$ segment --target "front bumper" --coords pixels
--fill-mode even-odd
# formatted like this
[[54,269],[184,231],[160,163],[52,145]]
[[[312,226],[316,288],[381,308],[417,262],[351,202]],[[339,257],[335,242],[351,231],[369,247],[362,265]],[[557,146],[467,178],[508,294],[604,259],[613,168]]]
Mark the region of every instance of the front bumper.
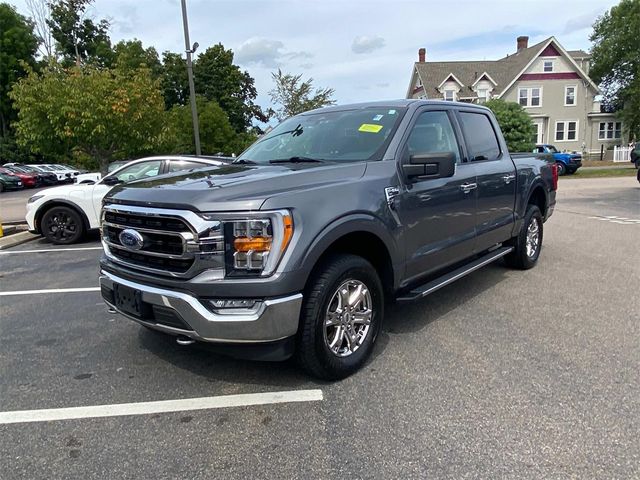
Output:
[[[145,326],[173,335],[183,335],[192,339],[206,342],[240,344],[245,343],[253,344],[278,341],[296,335],[302,301],[302,294],[298,293],[284,297],[264,299],[250,309],[225,309],[223,313],[215,313],[205,306],[202,300],[190,294],[153,287],[124,279],[103,270],[100,277],[101,290],[104,301],[119,313]],[[141,317],[134,316],[119,309],[115,304],[114,289],[115,285],[122,285],[138,292],[145,312]]]

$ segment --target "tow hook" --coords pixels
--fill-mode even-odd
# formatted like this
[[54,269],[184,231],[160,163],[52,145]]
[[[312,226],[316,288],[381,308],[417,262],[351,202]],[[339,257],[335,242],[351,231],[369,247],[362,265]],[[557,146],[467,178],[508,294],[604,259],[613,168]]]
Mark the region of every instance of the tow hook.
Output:
[[176,337],[176,341],[178,345],[185,346],[190,345],[195,343],[195,340],[192,339],[188,337],[181,335],[180,335]]

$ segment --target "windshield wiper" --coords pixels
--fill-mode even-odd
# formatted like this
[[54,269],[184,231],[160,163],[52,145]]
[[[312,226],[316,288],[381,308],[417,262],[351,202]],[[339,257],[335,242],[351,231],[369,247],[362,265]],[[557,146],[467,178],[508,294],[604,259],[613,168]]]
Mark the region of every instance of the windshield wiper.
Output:
[[277,159],[271,160],[268,162],[272,164],[289,163],[322,163],[326,161],[324,160],[301,156],[294,156],[287,159]]
[[234,161],[230,163],[235,164],[249,164],[253,165],[257,164],[256,162],[251,160],[245,159],[239,159]]

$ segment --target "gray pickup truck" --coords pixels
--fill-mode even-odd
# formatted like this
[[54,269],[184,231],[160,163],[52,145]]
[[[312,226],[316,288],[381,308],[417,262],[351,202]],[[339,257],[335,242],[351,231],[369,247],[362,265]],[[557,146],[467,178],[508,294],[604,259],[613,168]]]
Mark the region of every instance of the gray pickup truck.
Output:
[[517,269],[533,268],[540,254],[544,223],[554,210],[557,173],[554,163],[533,154],[510,155],[493,113],[481,106],[449,102],[405,100],[323,108],[289,118],[255,143],[231,164],[137,181],[116,187],[105,197],[102,218],[103,255],[100,280],[102,295],[110,308],[148,328],[174,335],[178,343],[209,342],[230,355],[265,360],[279,360],[294,356],[305,371],[324,379],[340,379],[356,371],[370,354],[383,323],[384,310],[395,301],[414,301],[499,258]]

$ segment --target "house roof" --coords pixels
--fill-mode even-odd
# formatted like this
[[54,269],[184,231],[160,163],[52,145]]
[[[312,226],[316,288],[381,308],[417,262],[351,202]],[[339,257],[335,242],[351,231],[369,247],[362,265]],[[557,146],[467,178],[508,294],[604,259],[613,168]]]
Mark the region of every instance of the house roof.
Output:
[[592,57],[589,53],[582,50],[570,50],[566,52],[573,58],[576,59],[580,58],[580,59],[584,58],[588,59]]
[[[518,52],[497,60],[487,61],[462,61],[440,62],[415,62],[415,68],[422,82],[423,87],[428,98],[442,98],[442,92],[438,89],[451,74],[464,86],[459,93],[459,98],[472,97],[476,95],[471,87],[486,73],[496,83],[495,92],[500,95],[516,80],[523,71],[540,53],[554,38],[550,37],[542,41]],[[567,52],[572,58],[582,58],[582,54],[589,56],[586,52],[579,50]]]

